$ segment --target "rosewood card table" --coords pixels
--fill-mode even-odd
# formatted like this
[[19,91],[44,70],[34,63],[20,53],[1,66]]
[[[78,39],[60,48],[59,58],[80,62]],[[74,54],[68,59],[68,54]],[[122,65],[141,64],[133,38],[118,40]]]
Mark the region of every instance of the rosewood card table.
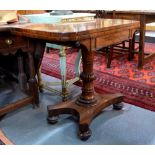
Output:
[[56,123],[58,119],[58,115],[63,114],[70,114],[76,116],[78,120],[79,127],[78,136],[83,140],[87,140],[91,135],[91,130],[88,128],[93,118],[97,115],[106,107],[112,104],[116,105],[123,101],[123,95],[119,93],[115,94],[103,94],[103,95],[95,93],[93,81],[95,80],[95,76],[93,72],[93,61],[94,51],[99,48],[113,44],[116,44],[127,39],[131,39],[135,31],[139,29],[140,25],[138,21],[125,20],[113,19],[95,19],[95,20],[87,22],[70,23],[60,24],[32,24],[32,23],[25,25],[18,25],[10,27],[11,34],[22,37],[29,40],[32,44],[39,44],[42,48],[46,42],[54,43],[67,46],[81,48],[83,65],[83,70],[80,76],[83,82],[82,87],[82,93],[78,96],[72,100],[64,102],[54,105],[48,105],[48,123]]
[[144,47],[145,45],[145,36],[146,24],[149,23],[155,22],[155,10],[121,10],[123,11],[116,10],[118,11],[114,10],[111,11],[109,10],[98,11],[98,16],[102,16],[104,18],[121,19],[126,19],[140,21],[140,34],[139,51],[139,56],[138,67],[141,68],[142,68],[144,64],[151,60],[155,55],[155,52],[150,54],[145,55]]

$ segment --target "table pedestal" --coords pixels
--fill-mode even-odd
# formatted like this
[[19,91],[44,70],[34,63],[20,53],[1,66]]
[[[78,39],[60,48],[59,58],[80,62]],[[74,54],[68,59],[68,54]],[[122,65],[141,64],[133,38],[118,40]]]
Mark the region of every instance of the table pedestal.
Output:
[[76,117],[77,117],[79,126],[78,136],[79,136],[81,140],[87,140],[91,135],[91,131],[89,128],[89,126],[93,118],[99,114],[103,109],[112,104],[116,104],[121,102],[123,99],[123,95],[118,93],[119,94],[112,94],[102,95],[96,94],[96,100],[97,100],[94,104],[86,105],[79,104],[79,103],[77,99],[75,101],[75,99],[71,101],[59,103],[59,104],[53,106],[51,105],[48,106],[48,122],[52,124],[53,124],[57,123],[58,119],[58,116],[61,114],[70,114]]
[[89,50],[89,46],[85,46],[85,45],[78,43],[80,44],[77,44],[79,49],[81,49],[82,54],[83,70],[80,75],[80,77],[82,80],[82,91],[81,95],[77,98],[73,100],[61,103],[53,106],[51,105],[48,106],[48,122],[53,124],[57,122],[58,116],[58,115],[63,114],[70,114],[77,117],[79,125],[79,130],[78,134],[81,140],[87,140],[91,135],[91,130],[89,129],[89,125],[94,117],[100,113],[103,109],[112,104],[114,104],[116,108],[120,109],[120,106],[117,107],[116,104],[122,102],[123,98],[123,94],[108,94],[100,95],[95,93],[93,81],[95,80],[95,76],[93,72],[93,66],[94,52]]

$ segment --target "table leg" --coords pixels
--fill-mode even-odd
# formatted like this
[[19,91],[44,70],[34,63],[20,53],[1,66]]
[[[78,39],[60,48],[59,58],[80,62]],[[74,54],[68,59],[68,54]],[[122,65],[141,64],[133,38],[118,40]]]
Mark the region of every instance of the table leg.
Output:
[[36,105],[38,108],[39,104],[39,98],[38,89],[37,82],[35,76],[35,70],[34,65],[33,56],[31,52],[28,52],[28,56],[29,66],[30,77],[28,83],[29,81],[29,86],[30,92],[34,99],[33,100],[33,105],[34,109]]
[[83,66],[83,71],[80,76],[83,82],[82,91],[81,95],[75,99],[74,99],[70,101],[63,102],[53,106],[52,105],[48,106],[48,117],[47,119],[49,123],[56,123],[60,114],[70,114],[76,116],[78,119],[79,128],[78,135],[79,136],[81,140],[87,140],[91,135],[91,131],[89,128],[89,126],[93,118],[99,114],[103,109],[112,104],[116,104],[122,102],[123,96],[122,94],[118,93],[119,94],[114,94],[100,95],[95,93],[93,81],[95,80],[95,76],[93,72],[93,62],[94,52],[88,50],[84,45],[80,45],[81,50],[82,54]]
[[26,75],[24,71],[23,56],[23,55],[22,51],[19,50],[17,54],[18,68],[18,76],[20,89],[24,91],[27,91],[27,79]]
[[[45,42],[39,42],[35,44],[35,52],[33,53],[35,53],[34,57],[35,61],[35,68],[37,75],[38,81],[38,85],[40,92],[43,92],[43,82],[41,72],[41,63],[42,61],[45,48]],[[45,50],[50,50],[48,49],[47,49]]]

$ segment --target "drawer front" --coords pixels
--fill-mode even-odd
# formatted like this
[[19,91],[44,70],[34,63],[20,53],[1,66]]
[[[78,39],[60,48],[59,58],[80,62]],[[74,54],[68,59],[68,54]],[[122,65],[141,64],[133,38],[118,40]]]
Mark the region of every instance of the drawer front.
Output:
[[23,38],[18,36],[8,35],[2,35],[0,38],[0,50],[6,49],[17,48],[17,49],[20,48],[28,46],[28,41],[27,43],[26,39]]

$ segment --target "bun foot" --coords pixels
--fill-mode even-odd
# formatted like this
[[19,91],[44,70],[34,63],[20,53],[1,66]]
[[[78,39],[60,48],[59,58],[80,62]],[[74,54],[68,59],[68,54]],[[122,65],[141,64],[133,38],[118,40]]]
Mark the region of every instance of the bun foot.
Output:
[[40,93],[43,93],[44,92],[43,88],[39,88]]
[[122,110],[123,106],[123,103],[116,103],[118,104],[113,104],[113,109],[116,110]]
[[79,131],[78,136],[79,136],[81,140],[85,141],[89,139],[92,134],[91,130],[89,129],[86,131]]
[[58,121],[58,116],[51,116],[53,117],[48,117],[47,120],[49,124],[56,124]]
[[0,116],[0,121],[7,115],[5,114],[4,114]]

